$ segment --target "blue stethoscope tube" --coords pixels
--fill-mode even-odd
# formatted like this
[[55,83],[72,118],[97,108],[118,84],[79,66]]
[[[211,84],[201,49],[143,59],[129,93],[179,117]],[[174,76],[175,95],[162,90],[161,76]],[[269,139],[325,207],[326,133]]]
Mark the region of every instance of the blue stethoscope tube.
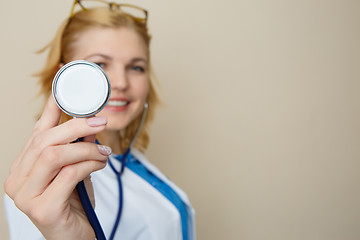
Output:
[[[118,183],[119,195],[119,202],[118,211],[109,240],[113,240],[121,218],[123,206],[123,189],[122,185],[121,176],[125,168],[126,161],[130,153],[131,148],[134,144],[136,139],[137,138],[144,123],[146,117],[148,106],[145,102],[143,112],[140,124],[135,135],[128,148],[122,156],[120,160],[121,164],[121,168],[120,171],[117,171],[109,159],[108,163],[116,175]],[[98,240],[106,240],[104,232],[93,208],[87,192],[83,180],[77,184],[76,189],[78,193],[80,200],[88,219],[90,224],[92,227]],[[78,139],[79,142],[83,139]]]
[[[96,239],[101,240],[106,240],[106,238],[100,223],[93,208],[90,200],[83,180],[77,184],[76,189],[78,193],[80,200],[88,219],[90,224],[92,227],[96,236]],[[130,152],[130,148],[128,148],[126,152],[125,152],[120,160],[121,162],[121,170],[117,171],[111,162],[112,161],[108,161],[110,166],[116,175],[118,183],[119,191],[119,203],[117,215],[113,227],[109,240],[114,239],[115,234],[120,221],[123,205],[123,190],[122,185],[121,176],[124,170],[126,160]]]
[[111,240],[114,238],[117,228],[119,224],[122,213],[123,203],[123,192],[121,176],[124,170],[127,158],[130,152],[130,148],[128,148],[126,152],[123,155],[120,160],[121,164],[121,168],[120,171],[117,171],[111,162],[112,161],[108,161],[110,166],[116,175],[118,183],[119,191],[119,203],[118,210],[115,222],[112,230],[111,235],[109,239]]
[[96,236],[96,239],[101,240],[106,240],[105,236],[99,221],[92,206],[92,205],[85,187],[84,181],[82,181],[77,184],[76,189],[78,193],[81,203],[88,219],[88,220],[94,231]]

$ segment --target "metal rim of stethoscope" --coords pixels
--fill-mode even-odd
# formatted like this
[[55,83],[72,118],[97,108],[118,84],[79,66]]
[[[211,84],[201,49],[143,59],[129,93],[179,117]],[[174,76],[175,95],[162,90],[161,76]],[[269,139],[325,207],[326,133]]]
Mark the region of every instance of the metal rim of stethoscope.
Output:
[[[68,115],[69,115],[75,118],[84,118],[88,117],[93,116],[99,112],[104,108],[108,101],[111,93],[110,81],[107,75],[102,68],[97,65],[97,64],[84,60],[76,60],[71,62],[70,62],[63,66],[61,68],[56,74],[53,80],[52,85],[52,90],[53,96],[58,107],[64,112]],[[79,114],[69,111],[62,106],[59,101],[57,91],[57,84],[60,77],[65,70],[75,65],[79,65],[80,64],[87,65],[92,67],[100,71],[102,74],[107,83],[107,93],[105,98],[103,99],[106,99],[98,108],[90,112],[83,114]]]

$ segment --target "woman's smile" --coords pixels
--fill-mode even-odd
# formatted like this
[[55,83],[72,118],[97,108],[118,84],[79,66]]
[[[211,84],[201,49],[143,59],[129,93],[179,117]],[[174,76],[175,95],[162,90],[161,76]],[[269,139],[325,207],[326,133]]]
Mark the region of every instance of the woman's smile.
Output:
[[105,105],[105,110],[111,112],[121,112],[127,110],[131,102],[128,99],[124,98],[110,98],[106,106]]

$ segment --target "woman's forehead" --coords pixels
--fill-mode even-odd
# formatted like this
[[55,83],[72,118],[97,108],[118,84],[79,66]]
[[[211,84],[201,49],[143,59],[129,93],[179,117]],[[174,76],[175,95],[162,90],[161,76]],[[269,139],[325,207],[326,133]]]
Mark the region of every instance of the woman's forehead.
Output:
[[123,27],[118,28],[91,28],[79,34],[77,39],[74,43],[74,50],[73,55],[80,55],[83,57],[90,55],[96,54],[98,53],[115,57],[141,57],[147,59],[148,53],[148,48],[145,43],[145,42],[138,33],[131,29]]

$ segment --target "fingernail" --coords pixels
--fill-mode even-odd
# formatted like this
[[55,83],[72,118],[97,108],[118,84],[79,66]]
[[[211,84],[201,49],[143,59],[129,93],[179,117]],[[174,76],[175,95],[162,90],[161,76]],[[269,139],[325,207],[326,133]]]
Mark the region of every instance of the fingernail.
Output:
[[103,145],[97,145],[98,148],[100,153],[106,156],[107,156],[111,155],[112,151],[110,147]]
[[99,116],[101,117],[93,117],[86,119],[87,122],[89,126],[94,127],[104,125],[106,125],[107,121],[107,118],[103,116]]

